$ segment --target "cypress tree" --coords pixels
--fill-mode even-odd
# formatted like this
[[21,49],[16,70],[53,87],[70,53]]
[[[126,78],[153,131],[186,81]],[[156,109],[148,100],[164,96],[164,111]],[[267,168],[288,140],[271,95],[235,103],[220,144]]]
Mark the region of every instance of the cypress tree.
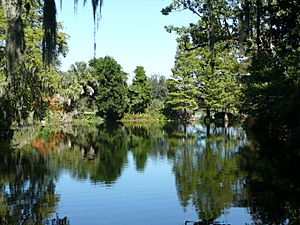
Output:
[[137,66],[134,72],[135,74],[135,78],[134,76],[133,82],[129,89],[130,110],[128,110],[132,113],[143,113],[149,105],[152,99],[152,92],[150,83],[147,77],[143,66]]

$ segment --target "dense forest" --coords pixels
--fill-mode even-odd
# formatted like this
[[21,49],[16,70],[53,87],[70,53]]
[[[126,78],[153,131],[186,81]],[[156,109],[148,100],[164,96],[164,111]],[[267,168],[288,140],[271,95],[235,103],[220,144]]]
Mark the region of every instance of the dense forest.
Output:
[[[4,137],[12,125],[19,126],[45,121],[51,123],[55,121],[68,122],[75,118],[101,118],[106,121],[117,121],[122,119],[165,119],[187,121],[200,115],[204,115],[207,123],[218,117],[224,121],[231,119],[230,115],[234,115],[242,119],[248,128],[263,130],[268,130],[276,139],[297,141],[300,130],[300,8],[297,0],[227,0],[223,1],[213,0],[174,0],[160,12],[164,15],[168,15],[172,12],[186,10],[196,15],[198,19],[183,27],[167,26],[165,31],[177,33],[177,51],[171,77],[167,79],[160,75],[147,76],[144,67],[140,65],[136,67],[132,84],[128,84],[127,74],[116,60],[109,56],[91,59],[87,62],[75,62],[67,72],[60,72],[60,57],[66,55],[68,50],[68,35],[62,32],[62,24],[56,22],[56,8],[54,0],[37,1],[2,0],[0,15],[0,112],[1,127],[0,136]],[[92,1],[93,5],[94,21],[98,8],[101,12],[102,1]]]

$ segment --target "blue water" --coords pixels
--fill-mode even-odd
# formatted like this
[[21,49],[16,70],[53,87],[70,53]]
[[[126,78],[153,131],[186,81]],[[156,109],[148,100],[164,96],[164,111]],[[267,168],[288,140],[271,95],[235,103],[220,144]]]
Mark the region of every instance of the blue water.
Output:
[[199,124],[195,125],[149,126],[136,126],[108,128],[104,127],[73,127],[17,131],[10,144],[0,148],[0,224],[26,224],[119,225],[183,225],[187,221],[194,221],[186,224],[191,225],[195,222],[199,224],[226,224],[235,225],[266,224],[296,224],[299,219],[299,192],[297,176],[291,176],[290,169],[295,170],[293,166],[298,165],[299,159],[287,150],[284,156],[280,151],[277,158],[276,147],[282,150],[282,146],[266,144],[273,149],[270,155],[263,148],[264,143],[249,137],[241,127],[222,128],[212,126],[208,131],[206,126]]
[[[60,203],[58,209],[59,214],[63,216],[67,215],[70,219],[71,224],[77,224],[104,225],[111,224],[168,225],[180,225],[187,221],[199,221],[198,216],[192,203],[187,207],[183,208],[178,199],[176,190],[174,173],[172,171],[172,161],[164,158],[150,158],[144,171],[140,172],[136,170],[132,154],[128,152],[128,163],[125,167],[120,178],[116,180],[114,184],[108,185],[91,183],[87,180],[81,181],[72,178],[68,172],[64,171],[61,175],[56,187],[57,192],[60,196]],[[252,221],[247,208],[230,207],[217,221],[228,223],[233,225],[250,224]]]
[[122,175],[114,184],[110,185],[94,184],[90,182],[86,181],[79,182],[71,178],[67,171],[62,174],[57,184],[57,193],[60,193],[60,198],[59,211],[61,215],[68,215],[72,224],[144,224],[181,224],[186,219],[198,219],[192,207],[185,212],[178,202],[174,178],[172,171],[172,164],[166,160],[149,160],[148,164],[144,172],[140,172],[136,171],[132,155],[128,153],[128,163],[124,169]]

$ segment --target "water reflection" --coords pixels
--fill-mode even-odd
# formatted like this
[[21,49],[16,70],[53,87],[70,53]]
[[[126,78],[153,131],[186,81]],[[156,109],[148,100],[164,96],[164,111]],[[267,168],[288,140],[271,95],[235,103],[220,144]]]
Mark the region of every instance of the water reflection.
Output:
[[144,126],[136,124],[127,124],[126,128],[128,144],[128,150],[132,152],[135,162],[136,170],[140,171],[144,171],[146,166],[148,157],[155,157],[164,156],[168,155],[168,144],[166,136],[164,131],[159,124],[153,124],[149,126],[144,125]]
[[62,131],[64,137],[59,144],[57,143],[56,151],[52,152],[53,161],[56,161],[57,166],[64,170],[68,170],[73,178],[81,180],[89,179],[91,182],[96,183],[100,182],[108,185],[112,184],[121,176],[122,170],[127,161],[127,136],[124,128],[120,126],[112,127],[100,126],[102,127],[96,127],[74,126]]
[[[251,137],[247,139],[245,132],[241,128],[208,126],[199,124],[189,125],[184,124],[146,125],[127,124],[127,125],[72,126],[56,128],[45,127],[41,129],[32,128],[15,132],[10,144],[4,147],[0,147],[0,224],[46,224],[50,222],[60,224],[69,224],[71,220],[60,212],[59,201],[64,193],[57,193],[56,187],[62,174],[68,173],[76,182],[88,181],[92,184],[100,184],[111,187],[117,187],[118,183],[129,164],[129,157],[132,156],[136,171],[145,175],[146,170],[156,170],[153,161],[157,161],[157,165],[170,163],[173,171],[161,171],[162,174],[173,173],[179,202],[182,208],[188,211],[192,205],[199,218],[182,218],[181,223],[188,219],[197,220],[197,224],[211,224],[219,222],[227,222],[233,224],[244,224],[250,221],[222,221],[232,207],[242,207],[249,208],[254,224],[299,224],[299,179],[295,173],[298,167],[299,159],[299,151],[282,151],[279,144],[273,144],[265,138]],[[167,213],[162,211],[157,221],[170,221],[172,217],[166,218]],[[106,206],[113,207],[118,211],[118,205]],[[85,221],[74,221],[79,224]],[[169,183],[170,188],[175,184]]]
[[[202,224],[211,224],[219,217],[223,214],[225,209],[230,207],[234,202],[235,188],[241,180],[238,172],[237,163],[235,155],[244,138],[244,132],[241,130],[230,128],[223,129],[214,127],[213,129],[199,125],[194,127],[189,131],[190,127],[183,126],[174,132],[169,136],[177,137],[181,137],[180,139],[176,138],[178,143],[174,145],[176,152],[173,169],[176,177],[176,184],[179,198],[183,206],[187,207],[190,202],[195,206]],[[210,134],[207,138],[206,134],[209,132]]]
[[253,219],[257,224],[300,224],[300,184],[299,169],[300,153],[299,149],[271,140],[264,134],[257,134],[249,138],[249,142],[240,152],[240,168],[245,172],[246,176],[245,188],[247,195],[247,204],[250,208]]
[[55,183],[58,173],[57,169],[51,162],[49,158],[36,153],[28,144],[21,149],[2,149],[0,153],[0,191],[0,224],[44,224],[51,215],[57,210],[57,204],[59,200],[59,196],[55,192]]

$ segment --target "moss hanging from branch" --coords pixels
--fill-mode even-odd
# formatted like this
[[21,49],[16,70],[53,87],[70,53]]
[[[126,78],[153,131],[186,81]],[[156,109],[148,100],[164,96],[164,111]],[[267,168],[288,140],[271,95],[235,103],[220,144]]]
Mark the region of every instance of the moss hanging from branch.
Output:
[[[91,0],[93,11],[94,27],[94,58],[96,58],[96,26],[99,24],[97,24],[101,16],[101,11],[103,4],[103,0]],[[97,10],[99,7],[99,16],[96,21]],[[78,1],[78,0],[73,0],[75,1],[75,5]],[[84,0],[84,5],[85,5],[87,0]]]
[[[21,15],[23,0],[1,0],[2,6],[6,14],[7,24],[8,28],[7,35],[9,37],[7,41],[7,50],[8,60],[9,60],[7,69],[9,74],[10,69],[10,65],[12,65],[17,61],[21,59],[23,54],[25,43],[24,45],[23,39],[24,27],[22,26]],[[55,0],[46,0],[42,1],[37,1],[42,5],[43,3],[43,19],[44,37],[42,41],[43,51],[43,59],[46,65],[52,64],[55,58],[56,54],[56,34],[57,30],[56,13],[56,7]],[[96,51],[96,29],[97,23],[100,18],[102,5],[103,5],[103,0],[91,0],[93,10],[94,28],[94,55]],[[74,5],[76,8],[78,4],[78,0],[74,0]],[[99,16],[97,19],[97,11],[99,9]],[[86,4],[87,0],[83,0],[83,4]],[[60,4],[62,4],[62,0],[60,0]],[[25,3],[29,3],[26,0]]]
[[[44,28],[43,51],[43,56],[44,62],[48,65],[52,63],[55,58],[56,46],[56,29],[57,25],[56,20],[56,9],[55,0],[45,0],[43,10],[44,16],[43,20],[44,24]],[[96,56],[96,28],[98,21],[99,18],[100,20],[102,6],[103,4],[103,0],[91,0],[93,10],[94,30],[94,56]],[[78,0],[74,0],[74,10],[76,11],[78,3]],[[99,16],[97,19],[97,9],[99,9]],[[88,0],[84,0],[83,2],[84,6]],[[62,0],[60,0],[60,4],[62,7]]]
[[[99,13],[101,16],[101,11],[103,3],[103,0],[91,0],[92,5],[93,9],[93,13],[94,23],[98,22],[96,20],[97,10],[99,7]],[[75,5],[79,4],[78,3],[78,0],[74,0]],[[84,0],[84,5],[86,4],[87,0]]]
[[21,15],[22,1],[20,0],[16,1],[8,0],[1,0],[2,6],[6,19],[7,30],[6,41],[6,49],[7,71],[7,78],[9,84],[13,83],[13,78],[12,74],[13,66],[16,62],[22,62],[23,58],[24,48],[25,50],[24,33],[24,27]]
[[55,1],[53,0],[45,0],[43,10],[43,26],[44,30],[43,45],[43,58],[44,62],[48,65],[53,63],[55,57],[56,51],[56,37],[57,37],[56,33],[57,29],[56,16],[56,8]]

